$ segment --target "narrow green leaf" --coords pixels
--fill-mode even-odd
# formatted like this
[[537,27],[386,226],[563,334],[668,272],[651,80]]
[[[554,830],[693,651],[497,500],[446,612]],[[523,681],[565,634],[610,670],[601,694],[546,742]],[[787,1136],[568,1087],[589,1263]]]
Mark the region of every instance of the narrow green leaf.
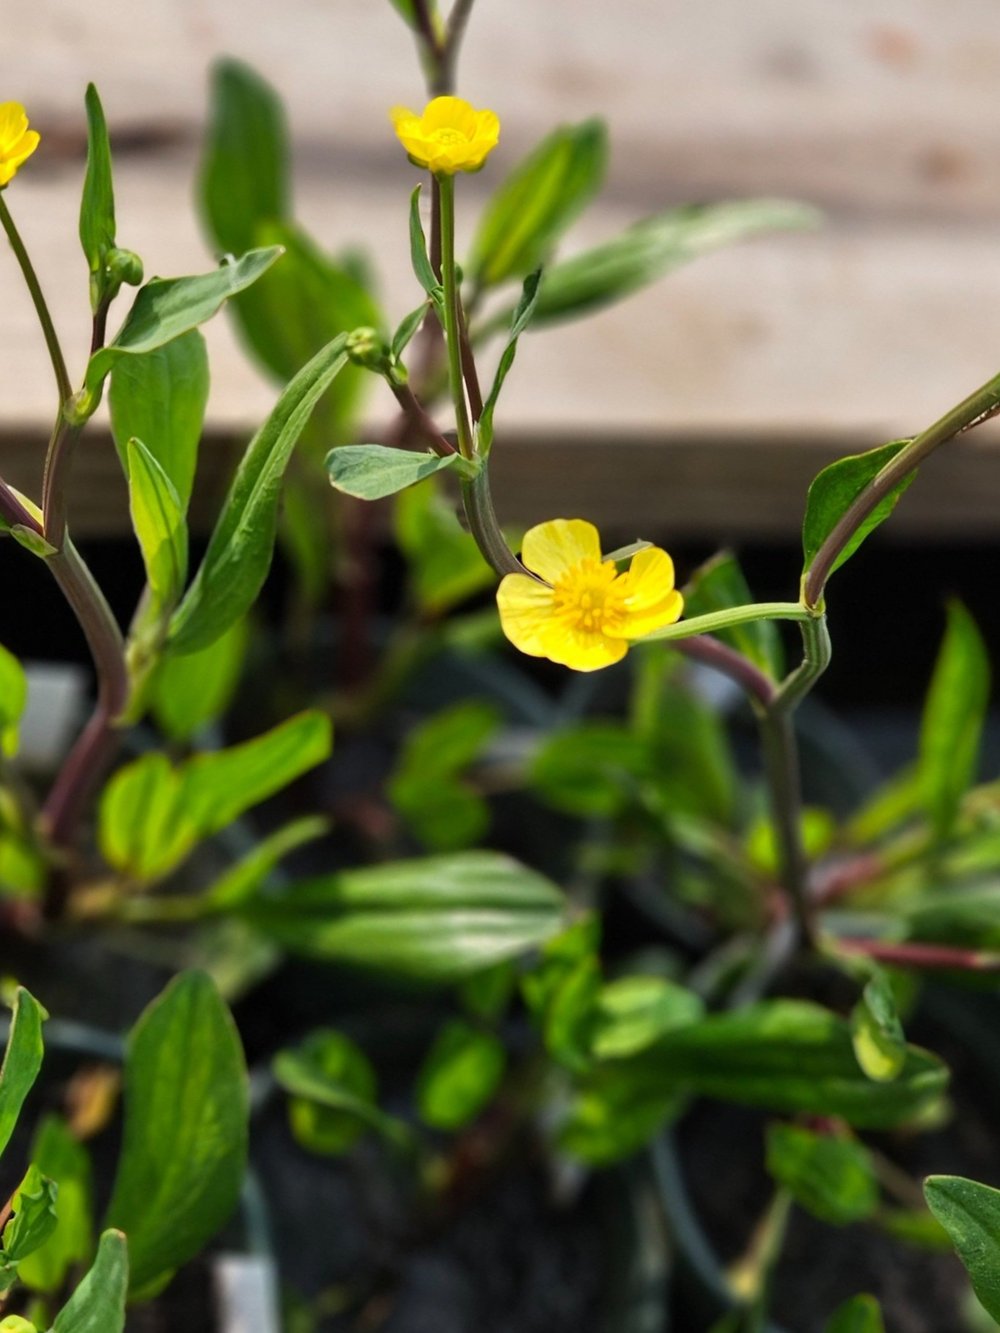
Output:
[[667,1033],[699,1020],[704,1016],[704,1003],[698,995],[679,984],[660,977],[636,975],[619,978],[604,985],[598,997],[596,1020],[592,1044],[593,1054],[600,1060],[619,1059],[636,1053],[650,1046]]
[[197,841],[198,828],[182,810],[181,801],[183,783],[181,776],[163,753],[149,752],[118,770],[104,787],[98,807],[98,842],[102,855],[111,866],[143,883],[166,873],[180,863]]
[[[850,505],[910,441],[902,438],[861,454],[844,457],[822,470],[810,484],[803,526],[804,571],[808,571],[821,546]],[[850,558],[869,534],[890,516],[897,502],[917,475],[913,471],[884,496],[846,544],[831,567],[831,574]]]
[[56,1210],[58,1224],[54,1232],[40,1248],[19,1264],[18,1277],[26,1286],[44,1293],[55,1293],[60,1289],[70,1269],[86,1260],[91,1252],[93,1228],[90,1161],[86,1150],[71,1134],[65,1121],[50,1113],[40,1123],[32,1143],[31,1158],[34,1165],[58,1187]]
[[427,244],[419,209],[421,190],[419,184],[412,192],[410,200],[409,229],[411,262],[414,273],[420,285],[432,300],[439,306],[442,299],[441,281],[434,271],[428,255]]
[[157,878],[176,868],[200,840],[212,835],[328,757],[332,743],[331,724],[325,713],[305,712],[251,740],[224,750],[200,753],[177,768],[160,752],[150,752],[120,769],[107,784],[99,805],[98,838],[102,854],[111,865],[143,882]]
[[455,851],[476,841],[489,825],[489,810],[484,800],[459,780],[463,771],[479,756],[500,725],[499,713],[491,704],[472,700],[441,711],[412,729],[406,738],[399,760],[386,788],[389,801],[428,850]]
[[398,360],[427,317],[428,313],[428,305],[426,301],[403,318],[391,339],[391,353],[393,360]]
[[256,231],[259,222],[286,219],[290,196],[288,131],[282,104],[276,92],[250,67],[234,59],[224,59],[213,67],[211,85],[211,112],[200,179],[201,202],[210,231],[223,252],[240,253],[257,244]]
[[126,449],[129,438],[140,438],[175,488],[185,512],[190,499],[209,390],[209,370],[205,340],[199,331],[193,330],[146,354],[119,358],[111,372],[109,402],[114,440],[127,475]]
[[252,284],[281,256],[279,246],[250,251],[238,260],[228,261],[215,271],[202,275],[172,279],[153,279],[139,290],[122,326],[111,343],[94,353],[88,364],[85,380],[86,389],[96,396],[105,379],[120,358],[148,353],[191,331],[214,316],[225,301]]
[[32,1163],[17,1189],[12,1200],[13,1215],[2,1231],[2,1245],[3,1261],[14,1266],[37,1251],[51,1235],[58,1224],[55,1204],[58,1188],[54,1182],[43,1175],[37,1165]]
[[419,1072],[416,1093],[420,1116],[424,1123],[439,1130],[454,1131],[462,1128],[476,1118],[490,1102],[501,1082],[506,1065],[506,1054],[502,1042],[493,1034],[461,1020],[452,1020],[441,1029]]
[[491,389],[484,404],[478,427],[479,448],[484,455],[488,455],[493,439],[493,418],[501,390],[516,357],[518,339],[530,322],[537,305],[540,289],[541,269],[525,278],[521,298],[514,312],[507,342],[500,358]]
[[43,1052],[42,1024],[47,1014],[30,993],[22,987],[18,987],[15,994],[5,1055],[0,1070],[0,1157],[6,1147],[16,1124],[22,1106],[40,1070]]
[[790,1192],[795,1201],[816,1217],[835,1226],[845,1226],[871,1217],[878,1205],[878,1187],[867,1150],[852,1137],[816,1133],[802,1126],[784,1123],[770,1124],[767,1133],[767,1169],[778,1184]]
[[187,742],[206,726],[222,717],[229,707],[245,666],[250,626],[245,618],[237,621],[205,649],[184,655],[169,654],[159,662],[152,686],[151,707],[156,722],[170,741]]
[[315,1031],[297,1050],[284,1050],[277,1055],[272,1066],[275,1079],[290,1095],[289,1114],[293,1132],[300,1143],[309,1150],[326,1155],[339,1155],[347,1151],[369,1130],[399,1146],[409,1147],[413,1136],[405,1123],[381,1111],[376,1102],[377,1087],[374,1070],[364,1053],[344,1035],[332,1030]]
[[564,905],[562,895],[548,880],[507,857],[490,852],[466,852],[351,870],[310,880],[253,901],[244,910],[246,917],[269,937],[295,952],[430,983],[447,984],[540,945],[561,927]]
[[204,896],[215,906],[229,909],[253,897],[266,882],[281,860],[302,846],[323,836],[331,829],[329,820],[321,816],[306,816],[290,822],[256,843],[249,852],[218,878]]
[[94,1264],[67,1303],[56,1317],[50,1333],[123,1333],[125,1322],[125,1309],[129,1283],[129,1251],[125,1237],[120,1231],[108,1230],[101,1237]]
[[534,320],[535,326],[581,315],[625,297],[668,271],[701,255],[754,234],[777,229],[799,229],[816,225],[817,213],[806,206],[788,201],[763,199],[704,205],[692,205],[666,211],[637,223],[611,241],[546,268]]
[[18,659],[0,644],[0,755],[12,757],[16,754],[18,746],[18,727],[27,703],[27,677]]
[[878,1301],[872,1295],[862,1294],[853,1298],[838,1309],[826,1326],[825,1333],[886,1333]]
[[457,467],[463,461],[457,453],[441,457],[433,454],[373,444],[337,447],[326,456],[326,468],[332,485],[341,492],[365,500],[378,500],[394,494],[444,469]]
[[474,284],[488,288],[507,280],[523,278],[547,260],[554,244],[595,194],[604,177],[607,161],[607,135],[604,123],[596,118],[575,125],[556,128],[514,169],[483,210],[466,269]]
[[247,810],[262,802],[329,757],[332,747],[332,726],[328,716],[316,710],[307,710],[255,738],[223,750],[199,753],[183,766],[181,808],[203,836],[225,827]]
[[932,1213],[948,1233],[958,1255],[968,1272],[976,1295],[983,1306],[996,1321],[1000,1323],[1000,1190],[958,1176],[930,1176],[924,1183],[924,1194]]
[[131,1270],[130,1290],[134,1298],[156,1293],[179,1267],[193,1258],[229,1217],[237,1202],[246,1165],[249,1105],[248,1080],[241,1046],[231,1015],[207,975],[191,972],[178,976],[146,1010],[129,1036],[124,1073],[125,1127],[118,1171],[108,1212],[108,1224],[127,1233]]
[[171,651],[186,653],[206,648],[248,612],[265,580],[273,554],[282,479],[294,447],[318,399],[347,362],[342,334],[313,358],[287,386],[265,424],[250,443],[234,479],[198,573],[173,618],[168,646]]
[[851,1030],[854,1049],[859,1065],[869,1078],[879,1082],[892,1081],[900,1075],[906,1064],[907,1052],[905,1037],[897,1012],[894,996],[889,982],[884,973],[876,971],[866,984],[861,997],[851,1014]]
[[[92,275],[103,274],[108,254],[116,245],[116,228],[110,144],[104,113],[96,87],[92,82],[87,88],[85,98],[88,126],[87,163],[80,211],[79,230],[81,245]],[[100,288],[92,286],[92,296],[99,298],[93,303],[96,310],[101,294]]]
[[132,523],[141,550],[155,615],[171,608],[177,601],[183,589],[187,571],[188,545],[187,527],[180,498],[164,470],[140,439],[129,439],[126,448],[126,462]]
[[[703,564],[695,571],[684,590],[685,614],[691,616],[706,614],[752,603],[754,599],[738,561],[731,551],[722,551]],[[719,630],[718,637],[740,652],[774,679],[780,680],[784,673],[784,654],[779,630],[775,622],[762,620]]]
[[914,1118],[934,1103],[947,1087],[947,1070],[936,1057],[916,1047],[908,1047],[906,1064],[896,1081],[885,1083],[872,1082],[858,1068],[847,1023],[820,1007],[800,1001],[779,1000],[760,1003],[738,1013],[714,1015],[669,1033],[638,1055],[602,1067],[606,1083],[617,1078],[640,1102],[672,1091],[701,1095],[786,1113],[836,1115],[861,1128],[883,1128]]
[[947,625],[924,708],[921,728],[919,761],[925,807],[936,838],[944,839],[951,830],[965,792],[975,779],[990,688],[990,664],[985,645],[972,617],[959,602],[949,604]]

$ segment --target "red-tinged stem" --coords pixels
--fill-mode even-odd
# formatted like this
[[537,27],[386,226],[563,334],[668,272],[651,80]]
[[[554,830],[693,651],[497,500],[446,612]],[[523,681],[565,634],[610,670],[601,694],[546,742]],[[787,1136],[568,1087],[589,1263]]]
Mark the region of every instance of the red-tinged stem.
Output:
[[928,970],[954,970],[987,973],[1000,973],[1000,954],[983,952],[945,945],[910,942],[894,942],[872,939],[846,937],[836,939],[835,944],[836,951],[867,957],[887,965]]
[[813,896],[817,905],[824,905],[840,899],[855,889],[877,878],[885,869],[885,864],[882,858],[874,853],[865,853],[832,867],[817,885]]
[[405,416],[407,423],[417,435],[423,439],[438,456],[447,457],[457,452],[453,445],[441,434],[433,420],[419,401],[408,384],[401,385],[390,382],[390,387]]
[[672,646],[688,658],[710,667],[727,676],[737,684],[750,696],[766,708],[772,703],[776,694],[776,687],[773,681],[746,657],[720,640],[710,635],[701,635],[688,639],[677,640]]

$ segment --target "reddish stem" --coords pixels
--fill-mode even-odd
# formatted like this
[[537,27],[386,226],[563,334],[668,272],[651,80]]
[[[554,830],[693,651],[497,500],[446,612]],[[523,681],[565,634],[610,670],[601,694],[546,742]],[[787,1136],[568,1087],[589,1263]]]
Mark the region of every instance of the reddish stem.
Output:
[[864,956],[887,965],[932,970],[955,970],[988,973],[1000,972],[1000,955],[940,944],[913,942],[897,942],[860,938],[838,938],[835,947],[841,952]]

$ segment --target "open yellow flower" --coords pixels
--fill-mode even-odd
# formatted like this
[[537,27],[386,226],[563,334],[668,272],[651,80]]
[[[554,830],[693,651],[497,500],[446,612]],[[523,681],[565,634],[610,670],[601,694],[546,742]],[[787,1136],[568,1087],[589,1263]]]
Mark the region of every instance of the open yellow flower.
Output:
[[683,611],[683,597],[674,587],[674,565],[668,553],[652,546],[635,554],[626,572],[619,574],[615,562],[602,558],[598,530],[588,521],[556,519],[531,528],[523,540],[521,558],[526,567],[545,580],[544,584],[524,574],[509,574],[503,578],[496,594],[503,631],[513,644],[527,655],[543,657],[581,672],[607,667],[625,656],[629,642],[679,620]]
[[0,102],[0,188],[8,184],[24,161],[35,151],[40,141],[40,134],[28,128],[28,118],[23,106],[16,102]]
[[499,119],[494,111],[474,109],[466,100],[451,96],[441,96],[429,102],[421,116],[404,107],[394,107],[390,113],[397,136],[413,162],[437,174],[452,175],[459,171],[472,172],[481,169],[488,155],[497,144],[499,135]]

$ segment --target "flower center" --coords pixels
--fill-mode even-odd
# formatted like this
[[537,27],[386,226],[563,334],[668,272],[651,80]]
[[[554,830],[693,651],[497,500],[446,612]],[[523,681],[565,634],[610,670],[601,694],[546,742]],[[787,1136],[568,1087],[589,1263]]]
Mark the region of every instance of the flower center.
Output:
[[568,570],[554,586],[554,612],[568,628],[584,634],[600,635],[608,628],[618,628],[625,618],[624,589],[613,563],[587,559]]
[[453,128],[444,127],[436,129],[429,136],[432,141],[443,146],[448,146],[467,143],[468,141],[467,136]]

